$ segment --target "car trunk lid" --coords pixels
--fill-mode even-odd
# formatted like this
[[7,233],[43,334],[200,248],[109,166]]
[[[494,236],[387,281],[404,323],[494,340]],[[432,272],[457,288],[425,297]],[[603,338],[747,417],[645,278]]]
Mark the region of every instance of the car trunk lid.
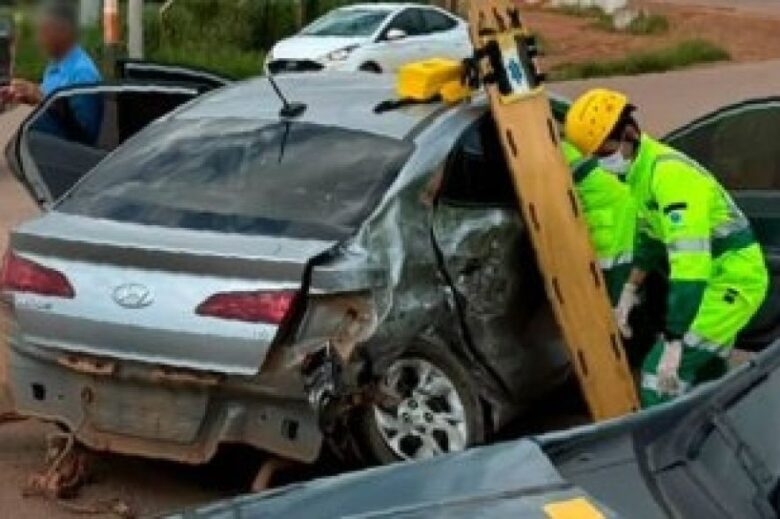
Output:
[[236,235],[148,226],[88,218],[54,212],[21,226],[12,236],[11,247],[13,254],[65,275],[76,293],[72,299],[50,297],[29,293],[14,293],[13,301],[21,335],[25,342],[53,349],[222,373],[251,375],[257,373],[280,327],[279,322],[250,322],[199,315],[198,307],[216,294],[279,293],[299,292],[303,287],[308,262],[335,246],[335,241]]

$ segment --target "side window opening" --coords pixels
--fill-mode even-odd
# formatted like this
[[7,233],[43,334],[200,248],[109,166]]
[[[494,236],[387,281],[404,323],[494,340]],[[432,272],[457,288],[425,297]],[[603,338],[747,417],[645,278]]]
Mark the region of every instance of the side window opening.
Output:
[[58,94],[33,116],[25,133],[22,137],[41,182],[45,185],[51,198],[56,201],[107,155],[153,121],[191,99],[194,94],[185,92],[119,91],[98,87],[93,90],[76,89],[72,92],[64,91]]
[[394,20],[388,25],[383,36],[383,40],[389,31],[395,29],[399,29],[403,31],[409,36],[418,36],[426,34],[425,22],[420,9],[411,8],[405,10],[396,16]]
[[488,114],[482,117],[465,131],[458,141],[446,164],[440,196],[441,202],[452,205],[480,207],[513,208],[517,206],[517,200],[511,176],[492,116]]
[[708,169],[730,190],[780,190],[780,148],[776,145],[775,136],[780,128],[780,99],[746,103],[726,108],[691,124],[666,138],[667,143],[692,157]]
[[454,28],[458,23],[450,17],[432,9],[423,11],[423,17],[425,21],[427,32],[431,33],[448,31]]

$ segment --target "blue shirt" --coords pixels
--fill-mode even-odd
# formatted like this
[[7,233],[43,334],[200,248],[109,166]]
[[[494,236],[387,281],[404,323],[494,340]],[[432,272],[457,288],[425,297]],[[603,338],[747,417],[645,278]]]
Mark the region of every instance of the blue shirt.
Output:
[[57,62],[53,62],[48,65],[45,70],[43,80],[40,86],[44,96],[48,96],[60,89],[76,85],[82,85],[100,83],[102,79],[101,75],[92,59],[80,46],[76,45],[64,58]]
[[[94,144],[99,134],[103,112],[103,100],[100,94],[79,94],[67,98],[67,114],[60,110],[55,113],[53,106],[36,124],[36,129],[71,140],[84,141],[83,144]],[[43,94],[48,97],[59,90],[74,86],[100,83],[103,79],[93,60],[80,46],[76,45],[63,59],[49,64],[45,70],[43,79],[40,87]]]

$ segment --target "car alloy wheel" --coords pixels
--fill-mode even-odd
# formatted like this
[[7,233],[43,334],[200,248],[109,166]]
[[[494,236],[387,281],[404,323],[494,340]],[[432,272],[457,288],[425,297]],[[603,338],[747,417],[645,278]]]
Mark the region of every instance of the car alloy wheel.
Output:
[[374,405],[373,410],[376,425],[381,438],[389,449],[399,458],[405,460],[420,460],[447,453],[464,450],[469,442],[469,435],[463,402],[453,383],[444,372],[427,360],[419,358],[403,358],[390,365],[381,382],[381,390],[388,398],[381,404]]

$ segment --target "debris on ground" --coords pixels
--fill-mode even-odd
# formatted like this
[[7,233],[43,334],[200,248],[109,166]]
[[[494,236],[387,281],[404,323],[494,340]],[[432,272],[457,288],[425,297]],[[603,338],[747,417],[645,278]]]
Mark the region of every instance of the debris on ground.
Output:
[[91,454],[76,443],[73,433],[52,433],[47,439],[46,470],[32,475],[22,491],[23,497],[41,497],[53,501],[61,508],[70,513],[80,515],[103,515],[108,514],[128,519],[138,516],[129,504],[119,499],[100,500],[87,503],[77,503],[68,500],[76,498],[83,485],[90,481]]

